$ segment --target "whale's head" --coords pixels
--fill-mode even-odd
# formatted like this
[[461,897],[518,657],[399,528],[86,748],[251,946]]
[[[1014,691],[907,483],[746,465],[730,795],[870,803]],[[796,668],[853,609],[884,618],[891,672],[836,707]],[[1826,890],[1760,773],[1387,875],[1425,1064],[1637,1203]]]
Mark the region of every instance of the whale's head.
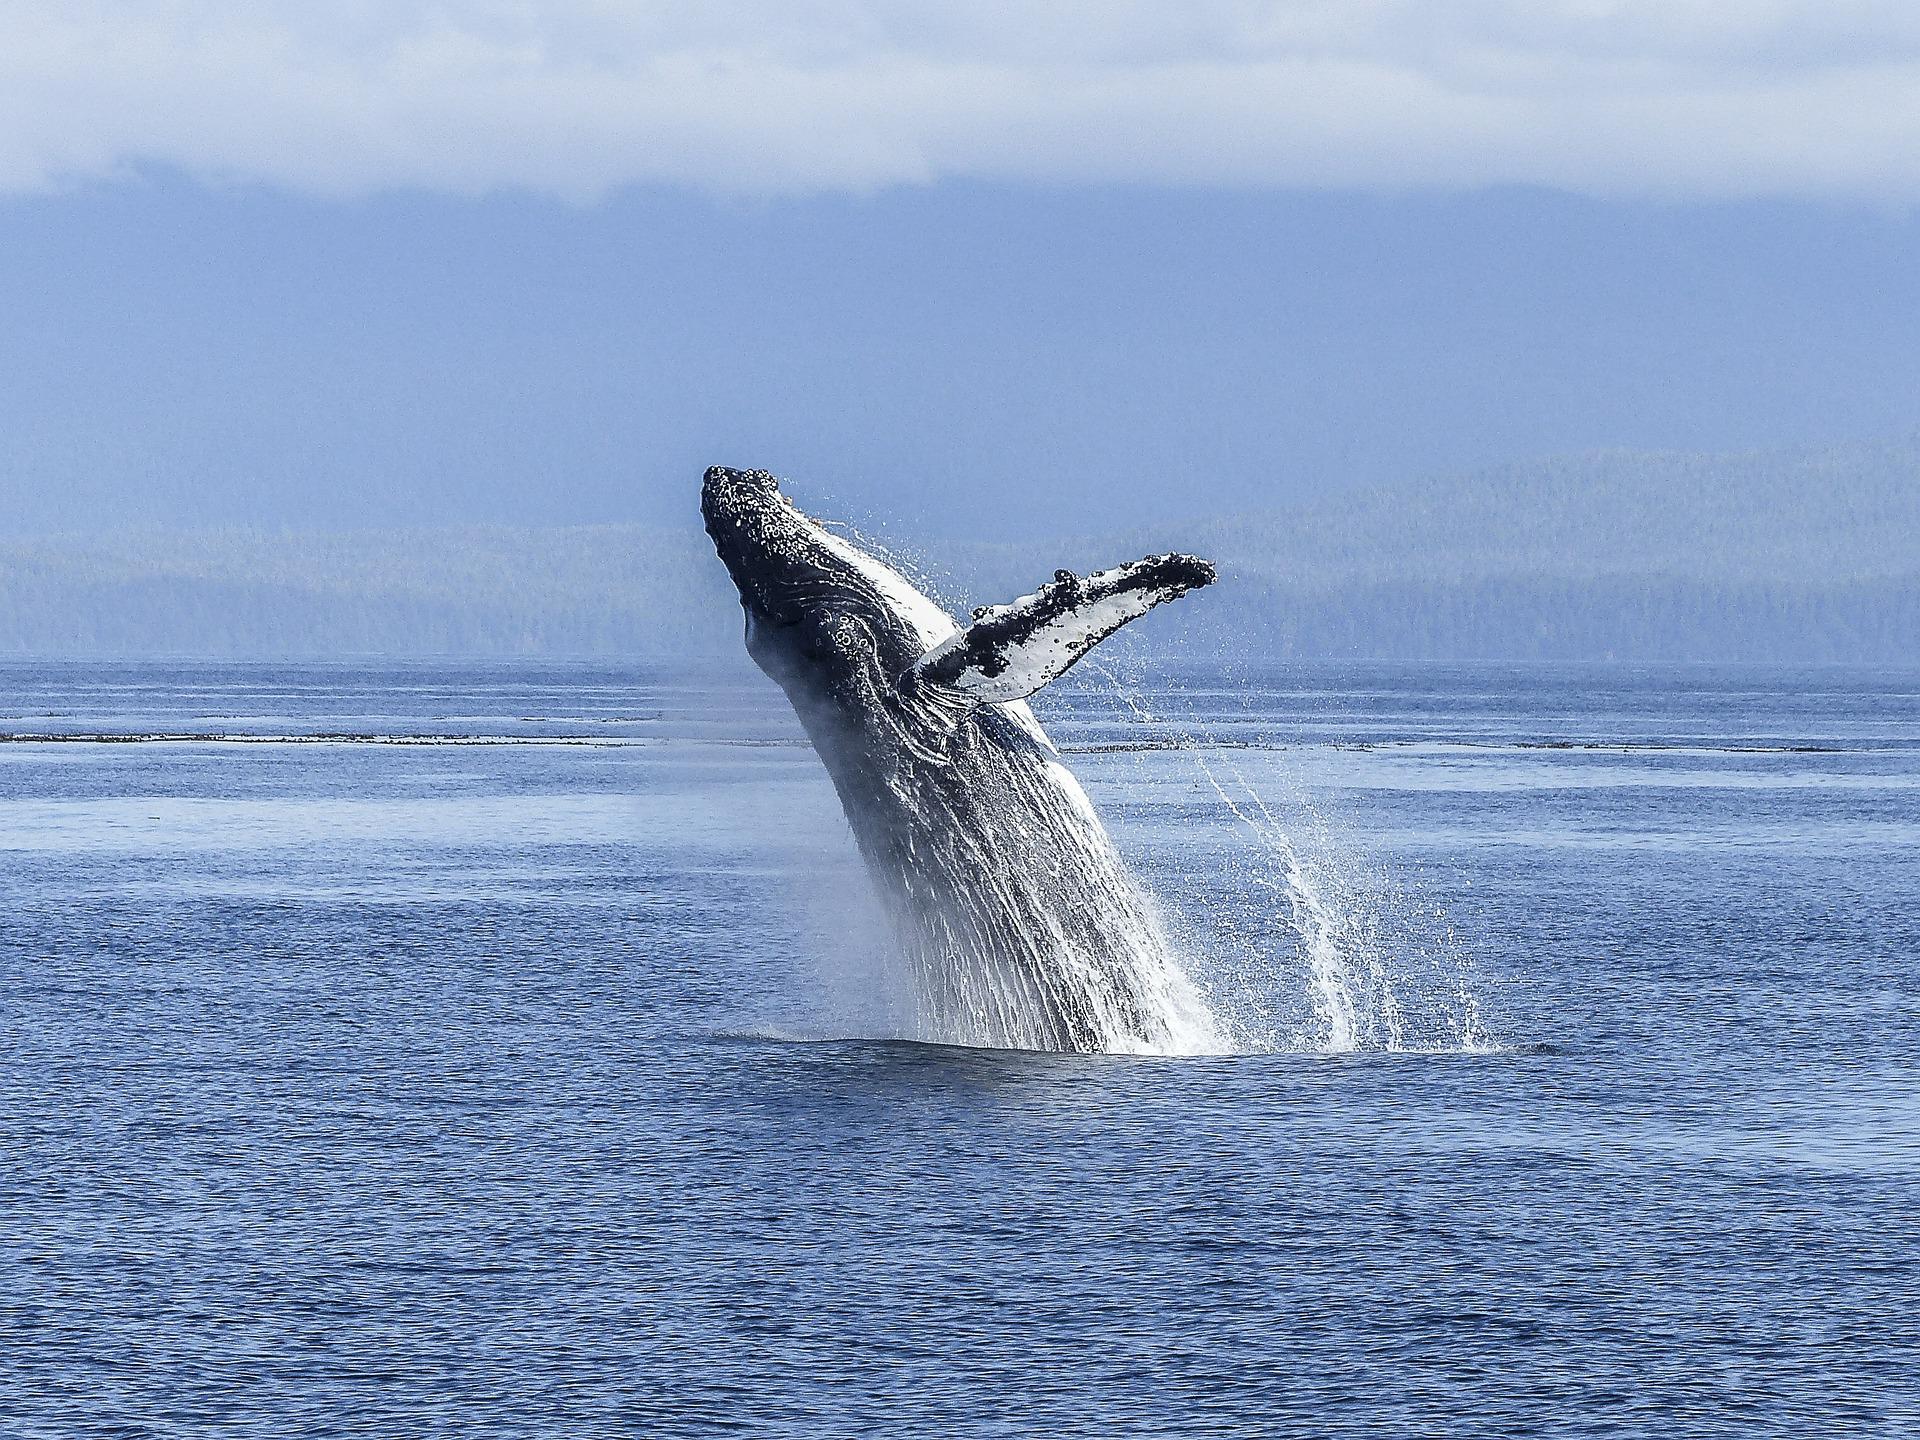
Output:
[[801,690],[818,697],[891,688],[924,653],[956,633],[952,619],[894,569],[800,511],[780,491],[776,477],[765,471],[713,467],[706,472],[701,500],[706,529],[739,592],[747,623],[747,646],[755,661],[799,699]]
[[782,684],[811,729],[824,718],[851,719],[866,738],[889,737],[917,750],[927,735],[954,736],[962,716],[1001,705],[1017,729],[1034,729],[1022,701],[1078,662],[1099,641],[1158,605],[1214,581],[1214,566],[1195,556],[1168,552],[1081,577],[1067,570],[1006,606],[976,608],[966,631],[892,566],[795,508],[771,473],[714,467],[706,472],[702,504],[707,529],[738,590],[747,618],[747,649],[761,668]]

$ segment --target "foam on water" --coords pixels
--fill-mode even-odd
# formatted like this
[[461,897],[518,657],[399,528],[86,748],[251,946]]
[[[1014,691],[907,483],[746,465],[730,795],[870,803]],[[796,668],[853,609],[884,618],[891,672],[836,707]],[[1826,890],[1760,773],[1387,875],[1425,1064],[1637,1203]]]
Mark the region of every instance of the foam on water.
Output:
[[1002,1048],[1136,1054],[1216,1053],[1230,1046],[1224,1029],[1183,969],[1147,901],[1108,839],[1092,806],[1071,773],[1054,761],[1037,777],[1013,770],[1014,781],[1064,791],[1073,804],[1065,814],[1044,795],[1021,807],[1017,823],[998,830],[988,853],[970,831],[946,832],[936,825],[918,863],[928,891],[904,918],[900,939],[914,967],[918,1002],[911,1039]]

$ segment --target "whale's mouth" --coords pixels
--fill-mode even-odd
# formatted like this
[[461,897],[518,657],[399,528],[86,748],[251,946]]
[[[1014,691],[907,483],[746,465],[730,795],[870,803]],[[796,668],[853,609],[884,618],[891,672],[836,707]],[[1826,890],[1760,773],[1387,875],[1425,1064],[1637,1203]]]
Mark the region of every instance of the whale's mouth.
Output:
[[715,466],[705,472],[702,493],[702,512],[706,528],[753,621],[786,628],[800,623],[805,613],[799,597],[818,586],[824,574],[816,528],[780,491],[778,479],[771,472]]

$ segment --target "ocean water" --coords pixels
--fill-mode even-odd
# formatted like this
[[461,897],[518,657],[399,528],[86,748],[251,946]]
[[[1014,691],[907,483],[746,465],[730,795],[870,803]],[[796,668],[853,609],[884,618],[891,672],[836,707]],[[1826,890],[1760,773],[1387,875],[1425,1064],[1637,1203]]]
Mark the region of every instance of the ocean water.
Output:
[[0,1192],[0,1435],[1140,1435],[1912,1435],[1920,1420],[1920,672],[1320,665],[1084,667],[1039,706],[1235,1039],[1234,1054],[1129,1058],[967,1050],[911,1040],[886,938],[824,776],[772,686],[747,673],[585,665],[223,665],[7,662],[0,674]]

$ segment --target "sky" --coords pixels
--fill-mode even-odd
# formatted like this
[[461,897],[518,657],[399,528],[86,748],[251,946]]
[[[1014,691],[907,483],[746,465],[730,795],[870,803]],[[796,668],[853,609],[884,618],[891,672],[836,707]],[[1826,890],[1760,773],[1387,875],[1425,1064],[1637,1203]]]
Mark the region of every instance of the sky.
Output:
[[0,534],[209,523],[328,529],[407,524],[684,523],[705,464],[766,465],[842,511],[979,537],[1265,507],[1348,487],[1599,447],[1733,449],[1879,438],[1920,428],[1920,7],[1844,0],[1202,3],[711,3],[62,3],[0,5]]

